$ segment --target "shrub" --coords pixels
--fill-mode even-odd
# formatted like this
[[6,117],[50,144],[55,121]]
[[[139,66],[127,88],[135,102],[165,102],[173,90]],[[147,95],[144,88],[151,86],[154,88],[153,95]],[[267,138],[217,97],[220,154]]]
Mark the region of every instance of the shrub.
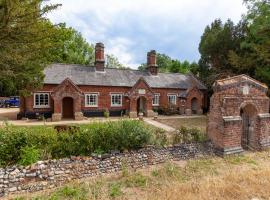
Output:
[[177,132],[173,134],[172,139],[172,143],[174,144],[178,144],[184,142],[188,143],[189,142],[202,142],[207,140],[207,137],[205,133],[200,130],[196,128],[193,128],[189,129],[183,126],[177,131]]
[[158,114],[167,115],[171,115],[178,114],[179,112],[179,107],[178,109],[177,105],[171,104],[170,105],[163,107],[159,107],[158,112],[157,110]]
[[158,146],[164,147],[168,142],[168,139],[166,133],[163,129],[159,129],[155,128],[151,131],[153,132],[151,139],[151,144]]
[[40,159],[40,150],[33,146],[33,147],[26,146],[22,148],[21,149],[20,156],[20,160],[18,162],[19,164],[24,165],[24,166],[29,165],[36,162]]
[[60,158],[79,155],[86,156],[94,152],[108,152],[111,150],[118,150],[122,151],[125,150],[138,149],[150,143],[152,133],[151,129],[145,126],[143,122],[131,120],[122,120],[117,122],[93,123],[86,125],[82,125],[74,129],[61,130],[58,132],[52,127],[43,126],[37,127],[17,127],[7,126],[3,128],[0,128],[0,165],[8,165],[17,163],[20,161],[21,164],[30,164],[38,159]]

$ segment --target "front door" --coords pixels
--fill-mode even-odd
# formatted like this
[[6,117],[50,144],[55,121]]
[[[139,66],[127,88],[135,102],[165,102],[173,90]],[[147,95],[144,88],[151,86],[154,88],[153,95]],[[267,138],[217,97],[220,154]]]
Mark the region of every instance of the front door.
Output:
[[73,102],[73,98],[69,97],[65,97],[64,99],[63,97],[62,108],[62,117],[65,119],[72,119],[74,118],[74,114],[73,107],[74,107]]
[[145,97],[139,97],[137,101],[137,112],[140,113],[140,112],[144,114],[146,114],[145,109],[146,105],[146,101]]
[[197,114],[198,106],[198,102],[197,98],[193,98],[191,101],[191,106],[192,114]]
[[242,135],[241,142],[242,148],[246,150],[251,149],[252,149],[255,144],[254,143],[255,137],[254,133],[256,118],[256,109],[252,106],[249,105],[247,106],[241,110],[242,124]]
[[251,121],[249,116],[244,113],[242,115],[243,131],[241,144],[244,150],[245,149],[249,149],[250,133],[250,125],[251,125],[250,123]]

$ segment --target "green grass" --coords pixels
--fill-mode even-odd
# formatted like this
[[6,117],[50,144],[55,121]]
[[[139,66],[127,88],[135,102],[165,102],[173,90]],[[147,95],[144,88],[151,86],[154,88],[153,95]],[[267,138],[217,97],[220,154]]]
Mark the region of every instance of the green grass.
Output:
[[207,117],[205,116],[198,116],[200,117],[188,118],[182,118],[162,119],[158,119],[159,122],[163,123],[172,127],[176,129],[180,129],[183,126],[189,128],[197,128],[202,131],[206,133],[207,121]]

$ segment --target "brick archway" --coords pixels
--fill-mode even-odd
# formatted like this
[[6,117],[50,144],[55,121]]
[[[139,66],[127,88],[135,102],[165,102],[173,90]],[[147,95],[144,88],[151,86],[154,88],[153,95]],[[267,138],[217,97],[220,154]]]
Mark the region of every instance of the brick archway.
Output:
[[144,114],[149,117],[154,116],[154,113],[152,109],[152,102],[153,96],[154,94],[152,90],[149,86],[147,82],[145,81],[143,77],[136,82],[136,83],[128,93],[128,96],[130,100],[130,106],[129,116],[132,117],[137,117],[138,113],[138,106],[137,108],[138,102],[136,101],[140,98],[144,98],[145,102],[144,107],[145,105],[145,112]]
[[[196,114],[203,114],[203,109],[202,111],[203,104],[203,100],[204,96],[202,92],[195,86],[186,91],[187,96],[186,99],[186,105],[185,112],[187,115]],[[195,103],[196,105],[196,110],[195,107]]]
[[55,121],[59,121],[62,119],[63,115],[63,99],[66,98],[72,98],[73,100],[73,115],[75,120],[81,120],[83,119],[83,115],[81,111],[81,102],[83,98],[83,95],[80,89],[69,79],[65,79],[62,83],[55,88],[51,95],[54,101],[54,112],[52,116],[52,120]]

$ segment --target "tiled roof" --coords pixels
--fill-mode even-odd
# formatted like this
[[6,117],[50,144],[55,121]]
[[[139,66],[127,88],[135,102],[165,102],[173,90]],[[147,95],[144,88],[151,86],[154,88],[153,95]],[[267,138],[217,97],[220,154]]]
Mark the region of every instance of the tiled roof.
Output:
[[160,73],[156,76],[151,75],[148,71],[142,71],[126,69],[105,68],[105,72],[99,72],[95,71],[95,67],[85,66],[81,65],[61,64],[52,64],[44,70],[45,75],[44,84],[59,84],[67,78],[71,79],[76,85],[89,85],[112,86],[122,86],[131,87],[137,82],[139,78],[143,77],[150,87],[155,88],[172,88],[187,89],[194,86],[194,84],[200,89],[206,89],[206,87],[191,74],[186,75],[177,73]]

